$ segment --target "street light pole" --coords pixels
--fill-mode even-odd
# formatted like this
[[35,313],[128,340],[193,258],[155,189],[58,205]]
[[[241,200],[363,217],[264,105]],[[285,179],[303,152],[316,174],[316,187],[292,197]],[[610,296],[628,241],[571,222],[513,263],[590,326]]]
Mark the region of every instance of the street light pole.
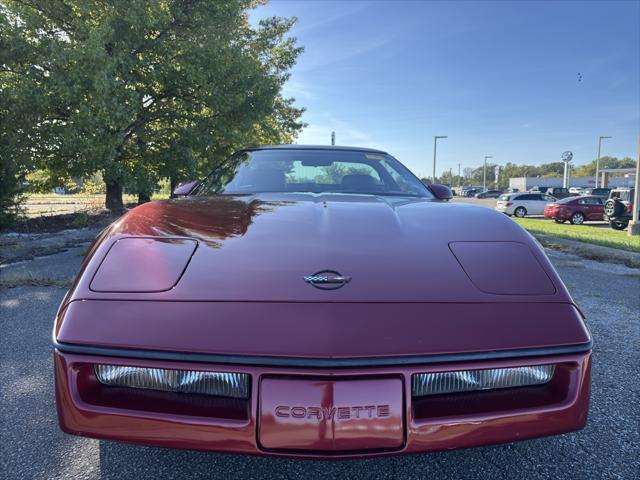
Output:
[[[462,164],[458,163],[458,191],[460,190],[461,184],[461,165]],[[459,192],[458,193],[459,195]]]
[[484,159],[483,179],[483,191],[486,191],[486,177],[487,159],[493,158],[493,156],[485,156]]
[[436,159],[437,145],[437,141],[438,139],[442,139],[449,138],[446,136],[434,136],[434,144],[433,165],[433,174],[432,179],[433,183],[435,183],[436,177]]
[[601,143],[602,139],[606,139],[613,138],[610,136],[599,136],[598,145],[598,152],[596,162],[595,188],[598,188],[599,178],[599,162],[601,155]]

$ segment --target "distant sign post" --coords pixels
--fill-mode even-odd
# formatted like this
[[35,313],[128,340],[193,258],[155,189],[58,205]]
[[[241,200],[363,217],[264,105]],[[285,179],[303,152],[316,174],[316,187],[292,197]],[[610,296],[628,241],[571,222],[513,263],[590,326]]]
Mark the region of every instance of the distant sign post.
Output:
[[566,151],[562,153],[562,160],[564,163],[563,187],[564,188],[568,188],[569,178],[568,172],[569,168],[569,164],[571,161],[573,157],[573,153],[570,151]]

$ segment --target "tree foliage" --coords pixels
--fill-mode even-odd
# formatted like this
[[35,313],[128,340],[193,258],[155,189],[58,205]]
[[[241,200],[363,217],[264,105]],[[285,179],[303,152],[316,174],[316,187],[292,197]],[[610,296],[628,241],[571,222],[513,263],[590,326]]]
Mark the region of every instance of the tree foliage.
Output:
[[181,179],[205,173],[240,146],[272,142],[291,143],[302,126],[300,119],[302,111],[280,93],[301,50],[287,34],[296,19],[269,18],[252,27],[247,14],[257,3],[253,0],[52,0],[7,0],[0,3],[0,79],[3,155],[11,153],[16,170],[45,169],[55,178],[85,177],[99,171],[104,176],[111,208],[120,208],[122,186],[147,197],[161,178]]

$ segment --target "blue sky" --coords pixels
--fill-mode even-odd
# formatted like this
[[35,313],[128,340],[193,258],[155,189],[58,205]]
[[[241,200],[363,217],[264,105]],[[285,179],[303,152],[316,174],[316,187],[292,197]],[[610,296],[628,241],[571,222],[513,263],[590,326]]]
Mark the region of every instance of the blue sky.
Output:
[[367,1],[273,0],[253,13],[252,20],[273,15],[299,18],[292,32],[305,48],[284,91],[307,109],[304,119],[309,125],[299,137],[298,144],[329,144],[331,131],[335,129],[338,145],[370,146],[388,151],[421,176],[431,175],[434,135],[449,135],[438,143],[438,176],[443,170],[481,166],[484,155],[494,155],[494,161],[537,164],[559,160],[563,150],[573,150],[576,165],[590,161],[596,156],[598,135],[610,135],[614,138],[603,141],[603,155],[635,157],[637,136],[640,130],[640,1],[451,1]]

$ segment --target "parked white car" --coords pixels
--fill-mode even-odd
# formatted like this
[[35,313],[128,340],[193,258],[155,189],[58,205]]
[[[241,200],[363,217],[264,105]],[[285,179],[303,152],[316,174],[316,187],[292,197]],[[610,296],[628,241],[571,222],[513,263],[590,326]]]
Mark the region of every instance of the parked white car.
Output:
[[504,213],[508,215],[514,215],[521,218],[527,215],[543,215],[546,204],[557,201],[555,197],[542,193],[522,192],[524,193],[516,193],[504,194],[499,197],[497,201],[496,210]]

